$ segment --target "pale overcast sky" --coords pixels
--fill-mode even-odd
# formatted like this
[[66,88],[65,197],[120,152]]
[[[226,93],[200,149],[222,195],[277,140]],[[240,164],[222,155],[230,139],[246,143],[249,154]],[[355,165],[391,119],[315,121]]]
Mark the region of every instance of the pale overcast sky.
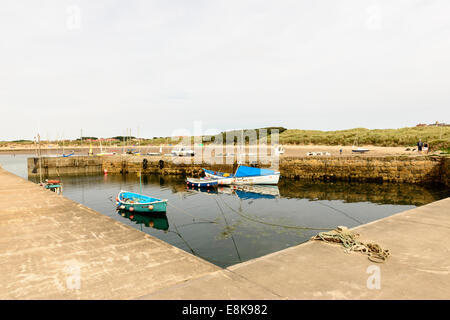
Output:
[[420,122],[450,121],[450,0],[424,0],[272,0],[126,0],[70,0],[0,0],[0,140],[25,138],[32,139],[39,129],[44,138],[78,138],[81,127],[85,136],[110,136],[123,134],[126,128],[132,128],[132,134],[147,137],[171,135],[175,129],[193,130],[193,121],[202,121],[204,129],[220,130],[269,126],[284,126],[290,128],[330,130],[359,127],[376,128],[395,128],[414,125]]

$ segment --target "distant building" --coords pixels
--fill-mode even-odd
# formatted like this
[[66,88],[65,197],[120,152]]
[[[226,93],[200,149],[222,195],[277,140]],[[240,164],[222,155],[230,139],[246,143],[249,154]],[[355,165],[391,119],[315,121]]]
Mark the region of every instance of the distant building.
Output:
[[432,124],[427,124],[429,125],[422,123],[420,123],[415,126],[417,127],[434,126],[436,126],[445,127],[450,126],[450,124],[443,123],[439,123],[437,120],[436,122]]

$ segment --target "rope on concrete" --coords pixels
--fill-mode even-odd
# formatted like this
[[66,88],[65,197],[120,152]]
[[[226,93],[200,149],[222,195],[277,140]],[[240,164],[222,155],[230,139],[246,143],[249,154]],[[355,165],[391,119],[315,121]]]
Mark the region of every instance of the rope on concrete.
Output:
[[368,259],[373,262],[379,263],[383,263],[389,258],[390,254],[389,250],[380,248],[382,247],[375,243],[364,243],[355,239],[360,235],[349,230],[344,226],[340,226],[335,229],[329,232],[322,232],[311,238],[311,240],[319,240],[324,241],[330,243],[338,243],[345,247],[345,252],[357,251],[368,255]]

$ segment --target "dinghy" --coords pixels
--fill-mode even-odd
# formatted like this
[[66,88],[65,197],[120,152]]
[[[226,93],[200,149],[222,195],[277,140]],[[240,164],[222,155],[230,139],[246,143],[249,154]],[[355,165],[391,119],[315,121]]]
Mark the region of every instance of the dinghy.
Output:
[[240,165],[237,169],[235,174],[224,173],[205,169],[203,169],[207,178],[217,179],[219,185],[234,185],[257,184],[278,184],[280,174],[281,173],[273,170],[253,167],[244,166]]
[[167,203],[168,199],[159,199],[143,195],[137,193],[124,191],[120,191],[116,199],[117,209],[120,210],[125,210],[139,212],[166,212]]
[[187,178],[187,185],[189,186],[201,188],[212,188],[217,187],[218,183],[218,179],[202,178]]

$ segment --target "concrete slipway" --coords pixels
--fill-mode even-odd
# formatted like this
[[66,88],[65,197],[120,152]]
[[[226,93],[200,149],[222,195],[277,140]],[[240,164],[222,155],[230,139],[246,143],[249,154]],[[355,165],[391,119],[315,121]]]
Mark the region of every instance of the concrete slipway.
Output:
[[[450,202],[449,198],[407,211],[355,228],[361,235],[361,241],[373,241],[390,250],[393,256],[384,264],[375,264],[359,253],[344,253],[341,247],[320,242],[309,242],[223,269],[81,205],[0,169],[0,299],[253,299],[450,299]],[[380,289],[367,287],[368,278],[378,274]]]

